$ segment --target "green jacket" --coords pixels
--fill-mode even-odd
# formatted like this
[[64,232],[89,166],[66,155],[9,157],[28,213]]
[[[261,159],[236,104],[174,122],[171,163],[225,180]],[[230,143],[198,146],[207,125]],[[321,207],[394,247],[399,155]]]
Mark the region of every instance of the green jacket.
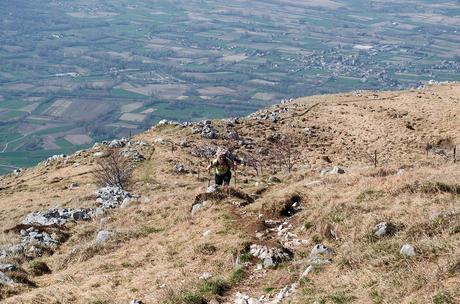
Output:
[[216,168],[215,169],[215,173],[218,175],[224,175],[229,172],[232,166],[232,162],[230,159],[226,158],[224,163],[220,164],[218,159],[213,160],[212,163],[212,167]]

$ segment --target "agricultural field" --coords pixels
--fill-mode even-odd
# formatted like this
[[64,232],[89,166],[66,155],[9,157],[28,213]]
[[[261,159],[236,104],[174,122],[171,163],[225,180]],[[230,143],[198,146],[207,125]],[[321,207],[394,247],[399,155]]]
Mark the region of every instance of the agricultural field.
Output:
[[298,1],[282,0],[258,1],[134,0],[94,1],[18,1],[2,3],[0,37],[0,174],[8,172],[13,168],[27,166],[55,153],[67,153],[86,147],[96,141],[142,132],[163,118],[184,121],[246,115],[262,107],[295,97],[364,89],[401,89],[415,87],[427,81],[460,81],[460,5],[458,1],[442,0],[435,2],[416,0],[404,4],[399,1],[315,0]]

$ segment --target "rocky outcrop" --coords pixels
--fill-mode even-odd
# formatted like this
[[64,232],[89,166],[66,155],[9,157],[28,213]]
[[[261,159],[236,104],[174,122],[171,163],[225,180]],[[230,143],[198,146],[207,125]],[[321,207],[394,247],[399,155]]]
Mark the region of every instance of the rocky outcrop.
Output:
[[97,198],[96,201],[102,209],[111,209],[120,207],[123,201],[132,199],[133,197],[129,192],[125,191],[119,187],[113,186],[109,186],[98,189],[95,193]]
[[93,209],[81,209],[59,208],[53,208],[46,211],[36,212],[31,213],[26,216],[22,223],[26,225],[39,225],[44,226],[61,225],[65,224],[69,220],[79,221],[84,220],[90,220],[93,215]]

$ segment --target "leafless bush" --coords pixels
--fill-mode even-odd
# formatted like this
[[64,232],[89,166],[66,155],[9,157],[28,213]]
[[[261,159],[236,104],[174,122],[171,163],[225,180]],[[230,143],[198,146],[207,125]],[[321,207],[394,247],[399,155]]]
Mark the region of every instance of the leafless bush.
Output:
[[278,165],[280,170],[284,167],[289,173],[294,166],[300,159],[301,152],[298,147],[299,139],[294,136],[296,135],[286,134],[280,134],[278,133],[268,139],[272,142],[272,148],[270,152],[271,157]]
[[117,186],[123,189],[127,189],[131,183],[134,170],[134,165],[131,159],[124,156],[121,151],[110,150],[108,156],[97,161],[96,169],[93,171],[93,175],[96,181],[96,184],[101,187],[112,186]]

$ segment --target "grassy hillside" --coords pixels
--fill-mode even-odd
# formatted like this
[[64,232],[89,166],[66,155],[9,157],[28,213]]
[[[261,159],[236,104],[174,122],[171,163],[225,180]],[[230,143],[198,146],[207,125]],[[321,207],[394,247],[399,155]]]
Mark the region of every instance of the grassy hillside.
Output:
[[[124,150],[135,149],[147,159],[137,164],[130,193],[140,196],[121,208],[103,210],[88,221],[69,221],[61,226],[41,228],[59,241],[59,245],[31,250],[2,258],[2,249],[20,243],[20,223],[30,212],[47,210],[56,206],[72,208],[96,208],[95,181],[91,173],[100,154],[108,148],[104,145],[26,170],[19,175],[8,175],[0,178],[0,219],[3,230],[0,239],[0,264],[16,264],[17,270],[3,272],[17,283],[0,287],[1,303],[128,303],[135,298],[150,303],[456,303],[460,300],[460,164],[454,163],[453,148],[460,142],[460,84],[447,84],[400,92],[359,92],[303,98],[260,111],[238,121],[214,120],[212,125],[218,133],[218,139],[208,139],[191,131],[199,125],[189,126],[161,125],[131,139],[131,145],[119,149]],[[210,158],[194,156],[204,148],[224,145],[231,148],[241,163],[230,189],[205,194],[210,175],[204,169]],[[272,266],[253,249],[265,247],[286,254]],[[375,235],[375,225],[387,222],[387,235]],[[95,243],[99,231],[111,231],[107,242]],[[415,255],[409,256],[399,253],[405,243],[413,247]],[[336,166],[344,169],[343,175],[322,170]],[[185,165],[186,172],[179,173],[174,169],[177,164]],[[197,203],[203,204],[199,210],[191,214],[192,206]],[[238,134],[240,140],[228,139],[228,133]],[[272,301],[284,289],[281,302]],[[247,300],[262,297],[267,300]],[[290,158],[291,171],[286,164]]]

